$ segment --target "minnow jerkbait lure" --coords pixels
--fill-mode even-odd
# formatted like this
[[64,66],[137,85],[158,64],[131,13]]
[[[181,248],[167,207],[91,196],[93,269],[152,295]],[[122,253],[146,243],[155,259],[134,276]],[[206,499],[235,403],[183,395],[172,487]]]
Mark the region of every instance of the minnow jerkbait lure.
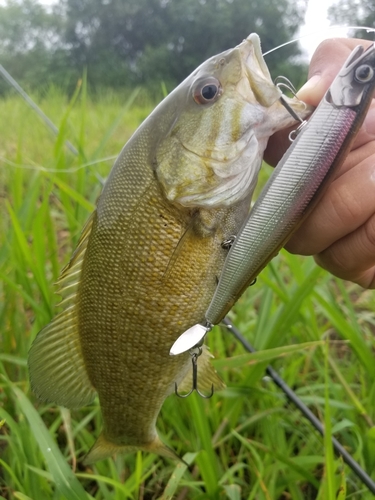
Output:
[[173,345],[169,353],[176,355],[190,349],[201,342],[204,336],[213,326],[221,321],[248,286],[252,284],[260,272],[285,244],[311,211],[327,187],[332,176],[345,159],[370,106],[375,87],[375,43],[366,50],[359,45],[352,52],[308,122],[304,123],[297,132],[294,141],[278,164],[255,204],[242,228],[235,239],[225,262],[218,285],[201,324],[194,325],[181,335]]

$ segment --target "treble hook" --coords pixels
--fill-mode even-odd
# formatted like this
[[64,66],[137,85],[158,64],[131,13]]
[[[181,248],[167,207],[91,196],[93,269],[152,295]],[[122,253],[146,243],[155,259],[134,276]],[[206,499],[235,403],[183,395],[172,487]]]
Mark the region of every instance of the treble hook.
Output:
[[296,97],[297,91],[295,87],[291,81],[287,78],[281,75],[280,75],[275,78],[274,83],[279,89],[284,88],[285,88],[289,91]]
[[[289,141],[293,142],[307,122],[300,117],[292,108],[286,100],[282,94],[279,99],[282,105],[286,108],[289,113],[294,119],[300,123],[297,129],[292,131],[289,135]],[[294,97],[297,97],[296,92],[297,92],[293,84],[287,78],[282,76],[278,76],[274,82],[278,89],[281,91],[282,88],[286,89],[291,92]]]
[[281,104],[286,108],[289,113],[294,119],[300,123],[300,126],[305,123],[305,119],[304,121],[292,108],[285,99],[283,95],[281,95],[279,99],[280,99]]
[[180,394],[178,391],[178,387],[175,381],[175,393],[178,397],[183,398],[187,397],[195,391],[199,394],[202,398],[207,399],[211,398],[214,392],[214,387],[212,383],[211,393],[209,395],[205,395],[199,391],[198,386],[198,368],[197,364],[198,358],[202,353],[202,347],[197,347],[190,350],[190,353],[192,361],[192,374],[193,378],[192,385],[192,389],[188,393],[184,394]]

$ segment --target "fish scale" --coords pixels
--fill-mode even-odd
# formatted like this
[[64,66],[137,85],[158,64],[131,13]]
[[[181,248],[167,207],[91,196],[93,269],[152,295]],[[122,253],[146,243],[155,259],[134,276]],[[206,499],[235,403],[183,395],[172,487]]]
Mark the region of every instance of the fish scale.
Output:
[[[122,245],[113,240],[110,252],[105,248],[105,257],[100,255],[103,251],[100,222],[94,223],[86,262],[90,262],[89,266],[83,266],[80,295],[86,299],[80,306],[80,337],[90,380],[99,394],[106,394],[100,401],[104,422],[112,422],[104,431],[106,437],[125,445],[147,445],[155,439],[154,423],[160,406],[173,387],[171,381],[181,381],[190,366],[190,356],[186,353],[182,359],[172,359],[169,355],[170,344],[176,334],[183,331],[193,317],[202,316],[204,312],[203,304],[207,303],[216,286],[215,277],[219,271],[217,260],[211,255],[221,251],[223,261],[225,254],[211,238],[200,239],[193,232],[182,248],[178,258],[184,262],[184,266],[175,266],[165,280],[164,274],[185,229],[169,207],[167,210],[155,181],[146,191],[131,218],[125,213],[120,215],[111,230],[116,234],[128,234],[133,236],[122,239]],[[147,433],[141,423],[143,414],[150,420],[149,407],[154,407],[155,411]],[[201,260],[211,260],[212,264],[206,271],[211,287],[202,274]],[[98,263],[110,286],[110,290],[104,287],[100,273],[91,262]],[[129,387],[126,381],[132,379],[135,366],[140,375],[136,385]],[[181,309],[186,309],[187,301],[191,302],[188,315],[181,322]],[[141,331],[153,333],[143,335],[142,345],[145,356],[139,357]],[[97,366],[97,357],[109,360],[109,364]],[[118,337],[119,333],[125,331],[134,332],[130,337]],[[151,254],[149,249],[150,244],[158,249],[157,254]],[[93,314],[97,306],[104,311],[103,315]],[[138,260],[130,260],[125,257],[138,253]],[[105,342],[106,338],[117,339],[116,345]],[[102,332],[93,343],[92,332]],[[117,314],[113,314],[110,305],[116,303]],[[133,430],[122,437],[124,427]],[[158,380],[158,385],[147,383],[151,379]],[[123,171],[125,179],[132,169],[127,169]],[[142,231],[133,231],[139,225],[144,226]],[[128,183],[124,179],[118,178],[123,185]],[[104,233],[108,230],[103,219]],[[123,401],[121,405],[115,404],[119,400]],[[120,270],[115,269],[120,261]],[[105,195],[100,202],[105,203]]]

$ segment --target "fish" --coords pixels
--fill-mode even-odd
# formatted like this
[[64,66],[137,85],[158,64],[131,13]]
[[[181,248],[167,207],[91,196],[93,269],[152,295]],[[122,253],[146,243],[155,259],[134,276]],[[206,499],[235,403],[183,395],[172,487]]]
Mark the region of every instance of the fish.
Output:
[[197,343],[216,324],[220,323],[248,286],[252,284],[260,272],[280,250],[312,211],[327,188],[335,173],[343,163],[350,150],[369,108],[375,92],[375,44],[371,44],[366,50],[359,44],[349,56],[320,103],[307,122],[303,122],[295,132],[292,143],[276,167],[255,203],[229,251],[219,282],[205,316],[205,322],[192,326],[172,345],[171,354],[176,355],[187,350],[192,343]]
[[[98,394],[103,424],[102,432],[84,459],[84,464],[90,464],[119,452],[123,453],[141,450],[172,458],[179,458],[158,436],[156,421],[165,398],[173,393],[176,383],[182,389],[191,382],[191,357],[188,352],[174,358],[169,355],[170,346],[191,324],[202,320],[215,290],[227,253],[224,242],[237,233],[247,215],[268,138],[276,131],[294,124],[295,120],[280,101],[281,91],[273,83],[262,55],[259,36],[252,33],[239,45],[205,61],[157,106],[124,146],[109,175],[93,213],[84,227],[76,249],[60,276],[57,291],[62,297],[61,312],[37,335],[30,348],[28,362],[31,388],[40,400],[71,408],[78,408],[92,403]],[[209,350],[203,346],[197,365],[201,390],[220,389],[224,384],[211,366]],[[311,110],[297,98],[285,98],[292,109],[300,116],[306,116]]]

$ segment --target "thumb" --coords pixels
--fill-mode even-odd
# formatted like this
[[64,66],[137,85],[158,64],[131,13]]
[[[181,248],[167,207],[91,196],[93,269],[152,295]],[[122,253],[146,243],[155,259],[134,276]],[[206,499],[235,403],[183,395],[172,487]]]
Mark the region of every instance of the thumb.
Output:
[[314,54],[310,64],[308,80],[305,85],[301,88],[297,94],[299,98],[310,105],[317,106],[321,100],[345,61],[353,49],[360,44],[366,47],[372,42],[356,39],[338,39],[328,39],[321,43]]

